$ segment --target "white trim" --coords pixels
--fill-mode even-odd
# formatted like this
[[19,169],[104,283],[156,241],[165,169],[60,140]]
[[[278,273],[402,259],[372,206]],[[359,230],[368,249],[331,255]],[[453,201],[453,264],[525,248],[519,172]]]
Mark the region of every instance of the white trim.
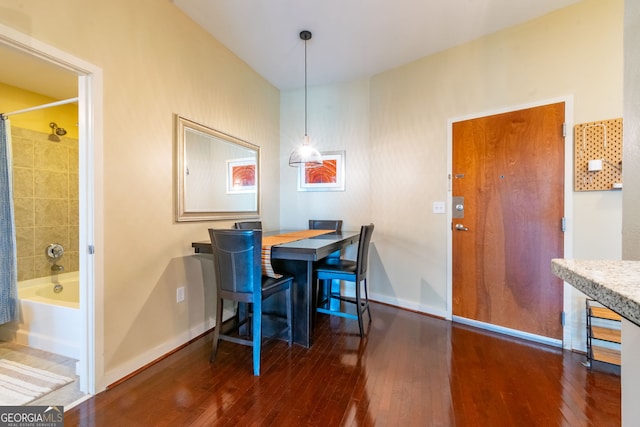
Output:
[[[565,100],[565,125],[566,130],[565,143],[565,174],[564,211],[566,222],[566,229],[564,235],[564,258],[573,258],[573,208],[574,204],[573,199],[573,185],[574,157],[573,153],[574,141],[574,101],[573,96],[567,96]],[[573,321],[573,297],[572,286],[563,281],[563,310],[565,314],[565,321],[563,329],[563,347],[566,349],[573,349],[573,343],[572,327]]]
[[[140,369],[159,359],[167,355],[191,340],[211,330],[215,325],[215,318],[209,318],[188,330],[187,330],[144,352],[116,367],[105,374],[104,380],[106,383],[105,387],[123,379]],[[235,316],[235,309],[224,308],[223,313],[223,323]]]
[[[448,178],[447,200],[448,206],[452,206],[452,129],[453,123],[488,116],[563,102],[565,103],[565,122],[566,126],[565,147],[565,161],[564,214],[566,221],[566,230],[564,234],[564,258],[571,258],[573,254],[573,151],[574,101],[573,94],[524,104],[452,118],[447,121],[447,170]],[[563,291],[563,309],[565,313],[565,325],[563,329],[563,338],[564,348],[571,348],[572,339],[570,326],[572,319],[572,295],[570,286],[565,283]],[[452,230],[448,225],[447,242],[447,272],[446,276],[447,284],[446,319],[453,320],[452,307]],[[447,209],[447,224],[451,224],[453,219],[451,209]]]
[[440,308],[419,304],[414,301],[407,300],[369,292],[369,300],[373,302],[378,302],[409,310],[444,319],[446,318],[446,312]]
[[[17,50],[78,74],[79,155],[80,231],[80,259],[81,272],[80,281],[80,305],[84,342],[79,344],[81,356],[78,365],[81,391],[93,394],[103,389],[103,375],[104,371],[103,350],[104,337],[103,330],[103,310],[102,306],[104,261],[103,256],[103,222],[102,113],[102,70],[94,65],[0,23],[0,44]],[[90,246],[96,249],[94,254],[88,254],[86,249]]]
[[128,376],[162,357],[167,355],[190,340],[204,333],[215,325],[215,319],[210,319],[206,323],[204,322],[179,334],[160,344],[141,353],[121,364],[106,372],[103,379],[105,383],[104,388]]
[[495,325],[466,318],[457,316],[453,316],[452,321],[482,329],[507,335],[552,346],[558,347],[562,347],[562,341],[560,340],[529,333]]
[[91,398],[93,396],[89,394],[87,394],[78,399],[70,404],[68,404],[64,405],[64,411],[68,411],[81,403]]

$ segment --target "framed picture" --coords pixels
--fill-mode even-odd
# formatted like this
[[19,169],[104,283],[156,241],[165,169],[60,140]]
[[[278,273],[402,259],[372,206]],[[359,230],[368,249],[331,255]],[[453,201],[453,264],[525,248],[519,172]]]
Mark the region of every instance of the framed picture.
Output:
[[303,167],[299,168],[298,185],[298,191],[345,191],[345,151],[338,151],[336,152],[329,152],[321,153],[322,159],[322,166],[313,168]]
[[231,194],[252,193],[256,193],[256,162],[255,158],[246,158],[244,159],[235,159],[227,160],[227,193]]

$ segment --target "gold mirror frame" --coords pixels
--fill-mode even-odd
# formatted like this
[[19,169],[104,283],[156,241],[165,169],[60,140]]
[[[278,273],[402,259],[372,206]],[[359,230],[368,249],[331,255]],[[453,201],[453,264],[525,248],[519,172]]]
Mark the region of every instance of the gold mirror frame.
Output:
[[260,147],[175,114],[175,129],[176,221],[203,221],[233,219],[248,219],[259,218],[260,210]]

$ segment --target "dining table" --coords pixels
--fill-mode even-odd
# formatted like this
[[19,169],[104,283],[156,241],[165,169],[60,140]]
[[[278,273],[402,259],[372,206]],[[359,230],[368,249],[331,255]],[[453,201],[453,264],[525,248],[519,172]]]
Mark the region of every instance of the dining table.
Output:
[[[315,309],[314,263],[337,251],[341,251],[350,245],[358,243],[360,231],[335,231],[327,230],[322,234],[305,237],[302,231],[280,230],[276,231],[263,231],[263,240],[277,241],[277,239],[264,239],[268,237],[288,236],[299,232],[300,239],[285,239],[286,243],[280,243],[267,246],[263,245],[263,263],[265,249],[269,249],[270,262],[274,272],[285,272],[294,276],[294,285],[292,291],[293,319],[293,342],[307,348],[312,347]],[[202,254],[212,253],[211,242],[207,241],[192,242],[195,253]]]

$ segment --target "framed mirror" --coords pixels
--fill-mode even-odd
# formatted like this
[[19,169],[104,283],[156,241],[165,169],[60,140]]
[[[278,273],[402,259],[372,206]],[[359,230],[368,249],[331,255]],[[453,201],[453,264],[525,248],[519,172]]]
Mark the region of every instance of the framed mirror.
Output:
[[176,175],[176,221],[204,221],[213,220],[258,218],[260,205],[260,186],[259,177],[260,147],[175,114]]

